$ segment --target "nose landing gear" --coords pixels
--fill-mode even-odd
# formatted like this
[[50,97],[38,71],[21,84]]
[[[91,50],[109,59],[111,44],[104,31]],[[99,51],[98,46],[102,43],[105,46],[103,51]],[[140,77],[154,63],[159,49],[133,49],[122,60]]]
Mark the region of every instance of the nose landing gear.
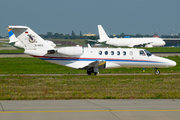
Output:
[[157,69],[159,68],[155,68],[155,72],[153,72],[157,75],[161,74],[159,73],[161,72]]

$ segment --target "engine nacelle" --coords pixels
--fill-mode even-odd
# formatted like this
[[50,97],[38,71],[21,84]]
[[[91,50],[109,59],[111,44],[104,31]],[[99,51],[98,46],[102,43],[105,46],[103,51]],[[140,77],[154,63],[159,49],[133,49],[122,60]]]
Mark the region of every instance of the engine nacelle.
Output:
[[146,48],[150,48],[154,47],[150,44],[145,45]]
[[84,50],[82,47],[62,47],[57,49],[57,53],[70,56],[79,56],[83,54]]

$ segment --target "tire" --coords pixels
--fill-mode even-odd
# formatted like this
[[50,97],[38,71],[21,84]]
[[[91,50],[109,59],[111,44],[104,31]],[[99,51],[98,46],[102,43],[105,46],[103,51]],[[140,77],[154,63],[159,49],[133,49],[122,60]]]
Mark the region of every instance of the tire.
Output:
[[160,73],[160,72],[157,68],[154,73],[157,75],[161,74]]
[[92,71],[87,71],[87,74],[90,75],[91,75]]

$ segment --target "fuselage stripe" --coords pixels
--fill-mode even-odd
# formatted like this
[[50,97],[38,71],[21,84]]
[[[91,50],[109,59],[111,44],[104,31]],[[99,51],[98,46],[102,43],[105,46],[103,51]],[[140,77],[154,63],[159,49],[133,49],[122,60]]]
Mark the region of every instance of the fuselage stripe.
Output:
[[75,58],[71,57],[73,58],[69,57],[54,57],[40,56],[34,56],[32,57],[36,57],[42,60],[54,60],[65,61],[63,60],[72,61],[102,61],[100,60],[108,61],[112,61],[127,62],[139,62],[154,63],[161,63],[163,62],[154,61],[146,60],[142,60],[128,59],[117,59],[103,58]]

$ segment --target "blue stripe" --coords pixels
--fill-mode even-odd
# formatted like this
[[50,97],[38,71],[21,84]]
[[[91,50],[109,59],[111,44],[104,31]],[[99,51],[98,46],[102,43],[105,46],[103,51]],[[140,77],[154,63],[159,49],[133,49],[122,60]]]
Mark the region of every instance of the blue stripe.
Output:
[[9,33],[9,37],[11,37],[14,33],[12,31],[12,30],[7,33]]
[[[99,61],[103,59],[65,59],[61,58],[63,59],[55,58],[40,58],[38,59],[45,60],[57,60],[64,61],[62,60],[71,61]],[[102,60],[107,61],[112,61],[125,62],[140,62],[153,63],[161,63],[163,62],[151,61],[147,61],[133,60],[110,60],[106,59],[108,60],[104,59]]]

